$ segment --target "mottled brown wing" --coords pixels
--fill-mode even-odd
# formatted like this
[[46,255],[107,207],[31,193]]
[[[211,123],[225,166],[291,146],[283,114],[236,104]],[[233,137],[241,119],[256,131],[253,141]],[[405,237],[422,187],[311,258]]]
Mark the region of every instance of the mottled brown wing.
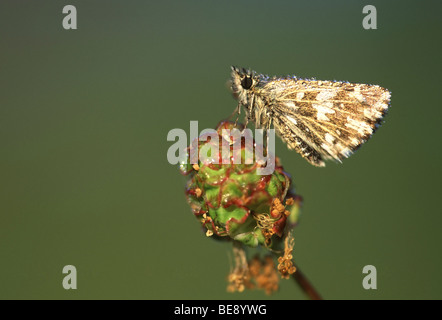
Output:
[[270,103],[273,115],[273,121],[276,131],[287,144],[314,165],[319,166],[325,166],[323,159],[330,159],[338,161],[348,157],[366,141],[370,138],[379,126],[389,106],[390,98],[390,91],[376,85],[355,84],[339,82],[308,80],[279,79],[267,83],[264,89],[274,93]]

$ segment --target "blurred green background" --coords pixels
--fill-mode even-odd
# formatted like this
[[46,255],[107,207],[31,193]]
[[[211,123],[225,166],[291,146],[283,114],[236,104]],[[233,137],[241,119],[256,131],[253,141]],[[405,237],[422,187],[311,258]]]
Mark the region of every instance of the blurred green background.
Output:
[[[326,299],[442,299],[441,217],[440,194],[441,80],[441,1],[71,1],[1,1],[0,6],[0,178],[0,298],[119,299],[268,299],[260,290],[231,295],[225,291],[231,246],[205,238],[184,197],[185,180],[167,160],[166,153],[172,143],[165,139],[170,129],[181,128],[189,132],[189,120],[199,120],[199,129],[212,128],[237,106],[226,86],[231,64],[252,68],[261,73],[378,84],[392,90],[392,107],[384,125],[362,149],[341,165],[329,163],[326,168],[315,168],[277,139],[276,151],[305,201],[301,223],[296,230],[295,260]],[[362,267],[371,264],[378,268],[378,291],[367,291],[362,288]],[[281,281],[281,289],[269,299],[304,299],[304,295],[292,281]],[[62,29],[62,7],[68,4],[77,6],[79,30]],[[62,268],[70,263],[78,269],[78,290],[64,291]],[[362,8],[368,4],[377,6],[378,30],[362,29]]]

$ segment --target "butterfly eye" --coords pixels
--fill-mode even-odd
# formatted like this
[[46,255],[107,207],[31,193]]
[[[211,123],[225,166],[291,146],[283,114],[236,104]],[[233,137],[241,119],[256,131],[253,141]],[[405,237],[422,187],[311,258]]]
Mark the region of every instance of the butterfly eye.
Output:
[[251,88],[252,84],[253,83],[251,78],[247,76],[241,81],[241,85],[245,90],[246,88],[246,90]]

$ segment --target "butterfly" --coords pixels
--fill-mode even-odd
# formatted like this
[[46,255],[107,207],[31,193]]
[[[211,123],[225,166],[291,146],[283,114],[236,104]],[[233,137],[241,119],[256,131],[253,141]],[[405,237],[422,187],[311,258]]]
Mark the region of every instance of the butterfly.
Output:
[[312,165],[321,167],[325,166],[324,160],[333,160],[339,162],[353,154],[360,146],[370,138],[380,125],[390,105],[391,94],[389,90],[376,85],[358,84],[336,81],[322,81],[314,79],[301,79],[294,76],[280,78],[267,76],[244,68],[231,67],[231,89],[238,103],[235,113],[240,113],[242,106],[246,114],[246,122],[252,121],[258,129],[270,129],[272,125],[277,133],[290,149],[294,149]]

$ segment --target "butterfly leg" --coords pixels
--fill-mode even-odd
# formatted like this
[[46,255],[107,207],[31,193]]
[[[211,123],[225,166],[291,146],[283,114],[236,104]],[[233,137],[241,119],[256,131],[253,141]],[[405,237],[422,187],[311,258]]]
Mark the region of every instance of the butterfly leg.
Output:
[[245,118],[245,122],[244,129],[246,129],[249,121],[249,117],[247,115]]
[[236,127],[238,122],[239,116],[241,113],[241,105],[239,102],[238,104],[234,111],[228,118],[229,120],[236,115],[235,126]]
[[233,112],[228,118],[229,119],[230,119],[236,115],[240,115],[241,111],[240,113],[241,109],[241,104],[238,104],[236,108],[235,108]]

